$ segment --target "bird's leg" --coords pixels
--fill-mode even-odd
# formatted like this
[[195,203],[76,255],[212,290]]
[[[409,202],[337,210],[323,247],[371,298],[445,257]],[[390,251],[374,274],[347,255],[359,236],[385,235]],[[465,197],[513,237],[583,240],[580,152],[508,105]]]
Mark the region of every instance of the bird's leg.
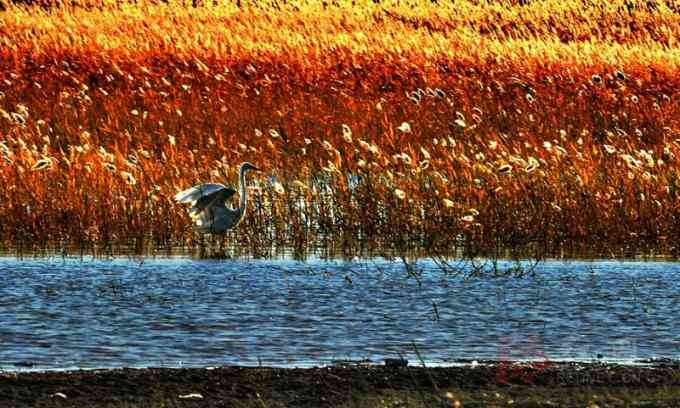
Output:
[[224,235],[223,235],[219,237],[219,248],[218,253],[220,258],[224,258],[225,257],[224,244],[225,239]]
[[200,235],[199,244],[199,257],[201,258],[205,258],[205,242],[204,235],[202,234]]
[[228,253],[225,253],[225,258],[230,259],[232,259],[234,255],[234,249],[232,245],[233,240],[229,238],[231,234],[225,234],[224,238],[225,240]]

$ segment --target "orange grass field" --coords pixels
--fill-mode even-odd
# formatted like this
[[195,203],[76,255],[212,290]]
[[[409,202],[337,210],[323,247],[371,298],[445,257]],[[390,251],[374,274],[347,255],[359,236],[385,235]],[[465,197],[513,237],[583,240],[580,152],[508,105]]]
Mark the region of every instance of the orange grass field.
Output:
[[289,248],[300,254],[321,250],[330,255],[402,254],[412,250],[422,255],[626,256],[660,254],[677,257],[680,252],[680,47],[680,2],[618,0],[448,1],[321,1],[235,2],[167,3],[81,2],[19,6],[1,2],[0,29],[0,240],[5,250],[33,251],[48,248],[130,248],[137,252],[201,247],[210,241],[192,232],[186,208],[172,201],[174,193],[203,181],[235,183],[238,164],[247,159],[265,170],[249,178],[254,199],[244,222],[225,239],[252,256],[268,256],[274,248]]

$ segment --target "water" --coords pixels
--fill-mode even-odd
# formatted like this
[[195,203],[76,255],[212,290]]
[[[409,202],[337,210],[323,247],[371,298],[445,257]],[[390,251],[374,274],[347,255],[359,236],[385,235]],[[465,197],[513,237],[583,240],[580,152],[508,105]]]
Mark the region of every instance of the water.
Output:
[[59,369],[116,367],[250,365],[285,366],[323,365],[339,359],[369,359],[379,364],[382,359],[402,356],[416,361],[416,349],[428,364],[452,364],[460,359],[587,360],[599,358],[620,362],[659,357],[680,358],[680,264],[631,262],[548,262],[538,266],[536,278],[467,278],[445,274],[429,261],[418,262],[422,274],[421,283],[407,274],[402,263],[375,260],[351,263],[320,261],[200,261],[188,259],[143,260],[0,259],[0,369]]

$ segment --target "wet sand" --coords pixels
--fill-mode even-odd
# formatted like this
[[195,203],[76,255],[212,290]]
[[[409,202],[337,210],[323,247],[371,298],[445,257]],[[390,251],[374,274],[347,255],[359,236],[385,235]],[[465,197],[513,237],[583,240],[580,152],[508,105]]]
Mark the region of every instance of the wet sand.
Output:
[[222,367],[211,369],[171,369],[167,368],[92,370],[60,372],[0,372],[0,407],[225,407],[238,406],[343,407],[404,406],[456,406],[456,400],[465,406],[486,406],[495,404],[521,406],[581,406],[592,403],[601,406],[680,406],[680,364],[670,361],[644,367],[601,363],[495,363],[458,367],[426,368],[414,366],[396,367],[351,365],[313,368],[266,368]]

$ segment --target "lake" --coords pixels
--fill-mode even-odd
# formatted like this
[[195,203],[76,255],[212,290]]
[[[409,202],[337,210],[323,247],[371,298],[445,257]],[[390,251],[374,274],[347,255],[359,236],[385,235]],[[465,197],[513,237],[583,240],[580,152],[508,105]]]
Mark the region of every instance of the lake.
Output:
[[377,364],[386,358],[405,357],[415,363],[420,357],[427,365],[447,365],[473,360],[603,360],[627,363],[649,358],[680,358],[680,264],[667,262],[601,261],[547,261],[537,266],[535,277],[473,277],[447,274],[429,260],[418,261],[419,280],[408,275],[403,263],[377,259],[349,262],[314,259],[304,262],[289,260],[198,260],[187,258],[149,259],[14,258],[0,257],[0,370],[40,370],[125,367],[203,367],[223,365],[306,366],[330,364],[337,360],[368,359]]

